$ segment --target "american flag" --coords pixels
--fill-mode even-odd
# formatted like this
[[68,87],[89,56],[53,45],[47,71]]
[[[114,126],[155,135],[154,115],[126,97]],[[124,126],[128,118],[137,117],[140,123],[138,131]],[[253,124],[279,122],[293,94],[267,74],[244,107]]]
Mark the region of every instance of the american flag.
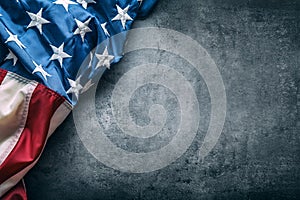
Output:
[[[126,37],[121,41],[110,41],[102,48],[93,49],[99,44],[115,35],[129,30],[134,20],[146,16],[154,5],[157,0],[1,0],[0,5],[0,143],[0,199],[27,199],[25,188],[22,178],[37,162],[49,137],[70,112],[78,100],[80,95],[92,86],[94,78],[101,75],[100,71],[110,68],[111,64],[119,61],[122,56],[122,48]],[[79,69],[87,56],[89,60],[83,70]]]

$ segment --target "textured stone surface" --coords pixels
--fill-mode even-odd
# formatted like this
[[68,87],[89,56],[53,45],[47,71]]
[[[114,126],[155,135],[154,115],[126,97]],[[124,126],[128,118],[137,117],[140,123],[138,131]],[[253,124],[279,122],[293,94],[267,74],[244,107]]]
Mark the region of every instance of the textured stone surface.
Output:
[[285,1],[279,0],[172,0],[160,0],[153,12],[146,20],[135,23],[135,27],[144,27],[151,26],[175,29],[193,38],[205,48],[214,60],[223,78],[227,95],[227,117],[221,137],[213,150],[202,162],[198,162],[197,152],[207,128],[209,113],[209,95],[203,79],[193,73],[191,66],[183,60],[166,52],[146,50],[131,53],[125,56],[122,62],[106,73],[98,86],[96,98],[96,105],[99,122],[107,132],[108,137],[121,148],[137,152],[147,152],[163,146],[172,138],[177,127],[178,117],[178,102],[172,93],[165,88],[154,85],[140,88],[130,102],[130,111],[135,122],[141,126],[150,122],[146,111],[148,105],[158,102],[165,106],[168,113],[167,130],[157,138],[145,141],[128,137],[109,124],[106,119],[110,119],[110,94],[117,79],[132,66],[148,61],[159,59],[160,63],[172,66],[189,78],[197,92],[201,113],[200,127],[196,138],[186,153],[175,162],[163,169],[149,173],[139,174],[124,173],[107,167],[89,154],[77,135],[71,114],[50,139],[40,160],[25,178],[30,200],[49,199],[300,199],[300,105],[299,100],[300,74],[299,70],[300,44],[300,2],[296,0]]

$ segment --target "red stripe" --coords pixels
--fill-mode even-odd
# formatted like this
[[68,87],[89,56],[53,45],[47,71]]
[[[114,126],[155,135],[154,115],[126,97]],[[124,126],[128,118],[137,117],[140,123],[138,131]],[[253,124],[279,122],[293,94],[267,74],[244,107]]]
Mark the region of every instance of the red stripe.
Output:
[[7,73],[7,71],[6,70],[0,69],[0,85],[2,83]]
[[11,189],[3,196],[1,200],[27,200],[27,198],[26,191],[24,186],[23,181],[21,181]]
[[13,150],[0,167],[0,184],[32,163],[40,154],[46,141],[49,128],[50,121],[52,116],[58,107],[64,102],[64,98],[59,95],[53,91],[42,85],[38,84],[33,93],[30,101],[27,119],[24,129],[19,140]]

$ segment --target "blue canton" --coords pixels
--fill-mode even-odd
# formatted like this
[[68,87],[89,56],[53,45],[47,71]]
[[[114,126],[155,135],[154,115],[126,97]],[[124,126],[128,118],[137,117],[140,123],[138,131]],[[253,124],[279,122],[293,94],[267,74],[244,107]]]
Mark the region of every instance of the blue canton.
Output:
[[[74,104],[76,104],[79,95],[87,90],[93,83],[92,77],[96,77],[99,70],[109,69],[111,64],[119,61],[122,56],[122,48],[126,38],[126,30],[129,30],[134,20],[139,17],[142,18],[146,16],[157,0],[63,0],[1,0],[0,5],[0,68],[16,73],[31,80],[34,80],[45,85],[58,93]],[[107,39],[119,33],[125,33],[122,41],[112,41],[104,46],[93,51],[95,47]],[[87,56],[89,61],[79,77],[78,71]],[[82,75],[87,72],[89,73],[88,80],[83,80]],[[72,99],[72,94],[76,97]]]

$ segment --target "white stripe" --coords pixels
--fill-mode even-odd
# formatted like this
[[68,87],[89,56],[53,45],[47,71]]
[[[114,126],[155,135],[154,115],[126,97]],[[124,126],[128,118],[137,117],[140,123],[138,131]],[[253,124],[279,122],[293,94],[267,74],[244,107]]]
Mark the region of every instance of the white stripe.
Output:
[[50,123],[49,128],[48,137],[52,135],[52,134],[55,130],[64,120],[68,115],[70,112],[72,108],[70,104],[66,101],[60,105],[55,112],[52,117]]
[[22,132],[23,132],[27,117],[30,100],[33,92],[37,85],[37,83],[32,81],[30,82],[20,78],[10,73],[8,73],[0,86],[0,149],[0,167],[11,152],[17,143],[19,139]]
[[[60,105],[55,112],[51,119],[48,133],[47,138],[43,147],[43,150],[46,144],[47,140],[52,134],[57,127],[61,124],[70,112],[71,111],[71,107],[66,101]],[[8,179],[0,185],[0,197],[5,194],[5,193],[19,182],[25,175],[36,163],[41,155],[41,154],[36,158],[36,160],[35,161],[19,172],[13,176]]]

